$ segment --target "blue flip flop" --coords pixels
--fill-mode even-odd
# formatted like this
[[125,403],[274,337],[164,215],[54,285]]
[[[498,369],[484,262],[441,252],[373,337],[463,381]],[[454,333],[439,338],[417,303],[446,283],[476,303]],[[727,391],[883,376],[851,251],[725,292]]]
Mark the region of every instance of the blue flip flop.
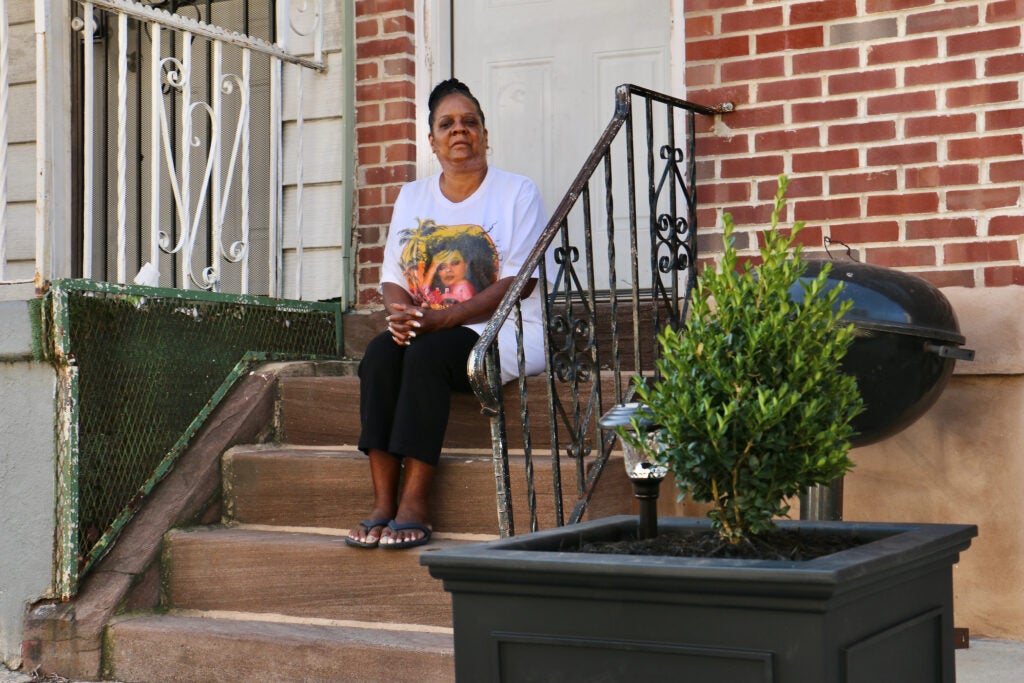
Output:
[[426,525],[416,522],[401,523],[397,525],[393,520],[388,522],[388,526],[392,531],[417,530],[422,532],[423,536],[412,540],[393,543],[380,544],[380,548],[385,549],[405,549],[423,545],[429,542],[432,534],[432,529]]
[[[375,528],[389,526],[392,520],[386,519],[374,520],[364,519],[358,524],[366,529],[367,534]],[[371,542],[359,541],[349,537],[345,537],[346,544],[354,547],[358,547],[370,549],[378,547],[380,538],[380,534],[378,534],[377,539]]]

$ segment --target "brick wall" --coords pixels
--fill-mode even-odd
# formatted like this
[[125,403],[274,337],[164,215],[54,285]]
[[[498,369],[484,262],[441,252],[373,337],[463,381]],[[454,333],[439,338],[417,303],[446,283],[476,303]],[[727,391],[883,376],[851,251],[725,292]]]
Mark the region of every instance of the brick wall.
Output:
[[357,265],[356,282],[356,306],[379,305],[380,297],[377,291],[384,244],[393,204],[402,185],[415,177],[415,86],[414,37],[415,25],[413,0],[355,0],[356,134],[356,215],[354,235]]
[[[961,1],[919,0],[685,0],[687,99],[708,104],[733,100],[738,111],[723,117],[699,139],[701,226],[720,225],[720,209],[731,212],[740,228],[763,227],[767,222],[779,173],[791,177],[787,220],[804,220],[809,224],[802,241],[820,248],[824,235],[852,245],[862,261],[916,272],[939,286],[990,287],[1024,283],[1021,236],[1024,232],[1024,141],[1024,38],[1024,0]],[[738,244],[754,244],[746,232]]]

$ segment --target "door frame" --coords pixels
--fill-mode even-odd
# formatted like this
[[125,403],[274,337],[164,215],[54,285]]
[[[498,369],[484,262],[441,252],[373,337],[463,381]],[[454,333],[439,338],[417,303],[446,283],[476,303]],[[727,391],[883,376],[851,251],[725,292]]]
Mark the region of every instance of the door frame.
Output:
[[[416,0],[415,11],[416,32],[415,41],[416,76],[415,81],[416,103],[416,124],[417,178],[426,177],[440,170],[429,144],[429,130],[427,122],[427,100],[432,87],[441,80],[450,76],[452,70],[451,49],[451,31],[452,27],[451,0]],[[670,62],[669,76],[672,90],[667,94],[681,98],[685,97],[685,43],[684,0],[670,0]]]

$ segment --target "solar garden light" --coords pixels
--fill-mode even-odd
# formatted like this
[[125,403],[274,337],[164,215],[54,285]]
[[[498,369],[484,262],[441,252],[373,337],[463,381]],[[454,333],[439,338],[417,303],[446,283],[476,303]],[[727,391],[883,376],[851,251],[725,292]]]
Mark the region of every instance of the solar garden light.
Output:
[[632,435],[637,435],[638,430],[644,432],[643,440],[636,438],[621,438],[626,472],[632,483],[639,506],[639,525],[638,534],[640,539],[654,538],[657,534],[657,502],[660,484],[668,469],[654,458],[662,447],[661,432],[652,420],[648,406],[640,403],[616,404],[600,418],[599,425],[602,430],[617,431],[621,428]]

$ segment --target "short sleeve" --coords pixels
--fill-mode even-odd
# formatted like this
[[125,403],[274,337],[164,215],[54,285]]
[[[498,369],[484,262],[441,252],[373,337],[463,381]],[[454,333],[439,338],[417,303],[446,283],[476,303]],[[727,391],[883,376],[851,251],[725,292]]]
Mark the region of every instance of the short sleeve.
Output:
[[527,178],[522,178],[515,200],[513,220],[513,228],[509,248],[502,261],[500,277],[503,278],[517,275],[546,226],[547,219],[539,191],[534,183]]

